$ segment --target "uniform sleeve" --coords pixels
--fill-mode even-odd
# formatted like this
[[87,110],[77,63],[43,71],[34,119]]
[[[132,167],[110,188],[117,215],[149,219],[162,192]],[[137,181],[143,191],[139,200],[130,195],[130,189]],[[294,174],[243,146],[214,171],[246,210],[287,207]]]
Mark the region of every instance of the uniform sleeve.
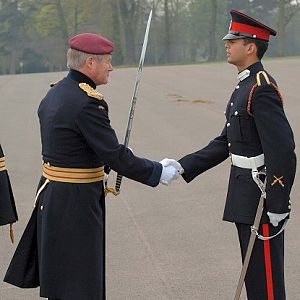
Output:
[[76,124],[89,145],[98,156],[100,160],[104,162],[104,164],[109,165],[113,170],[126,177],[153,187],[159,184],[160,177],[162,169],[162,165],[157,162],[135,156],[130,149],[119,143],[116,135],[110,124],[110,121],[107,112],[100,103],[93,100],[91,100],[83,109],[78,116],[76,120]]
[[180,159],[179,162],[182,166],[185,172],[182,176],[186,182],[192,181],[195,177],[209,169],[219,164],[228,158],[229,154],[226,130],[226,125],[220,135],[211,141],[207,146],[200,150],[196,152],[187,155]]
[[[6,169],[0,169],[0,226],[16,222],[18,219],[14,198],[9,178],[8,173]],[[4,155],[0,144],[0,159],[4,160]]]
[[294,180],[296,169],[296,160],[294,139],[292,130],[284,112],[281,100],[275,88],[270,85],[265,85],[258,87],[254,94],[252,104],[252,109],[253,115],[262,146],[265,157],[265,162],[267,170],[266,201],[266,209],[271,212],[276,213],[284,213],[290,211],[290,192]]

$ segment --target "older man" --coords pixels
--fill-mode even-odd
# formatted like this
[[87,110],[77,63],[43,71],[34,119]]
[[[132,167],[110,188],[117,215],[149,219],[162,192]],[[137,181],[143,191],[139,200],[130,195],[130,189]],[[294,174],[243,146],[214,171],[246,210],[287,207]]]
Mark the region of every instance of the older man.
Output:
[[72,300],[96,300],[105,299],[105,214],[104,165],[131,179],[153,187],[161,183],[167,183],[180,175],[174,166],[180,165],[173,161],[162,163],[135,156],[131,150],[119,143],[116,135],[110,124],[107,105],[102,94],[95,89],[97,85],[107,84],[110,72],[113,70],[111,60],[114,47],[112,42],[102,36],[91,33],[82,33],[70,39],[70,48],[67,54],[67,63],[70,69],[68,76],[53,86],[42,101],[38,110],[42,143],[43,173],[37,194],[35,208],[6,275],[5,281],[20,287],[35,287],[40,285],[40,295],[49,299]]

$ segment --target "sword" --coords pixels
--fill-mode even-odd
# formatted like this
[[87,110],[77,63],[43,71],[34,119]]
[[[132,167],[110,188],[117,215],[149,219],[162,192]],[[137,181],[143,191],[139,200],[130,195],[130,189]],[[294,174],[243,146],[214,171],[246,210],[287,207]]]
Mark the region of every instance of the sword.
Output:
[[[134,89],[131,105],[128,122],[127,127],[124,144],[127,147],[129,143],[130,136],[132,127],[136,104],[139,85],[141,78],[144,61],[148,42],[148,38],[150,27],[152,16],[152,10],[151,10],[148,18],[147,25],[145,33],[144,38],[139,64],[137,71],[136,79]],[[119,174],[117,174],[116,182],[115,187],[116,192],[118,193],[120,192],[120,188],[123,176]]]
[[244,282],[248,267],[252,252],[253,248],[256,238],[262,215],[263,211],[264,200],[266,196],[265,192],[266,182],[266,177],[263,183],[263,184],[260,188],[262,193],[259,202],[255,217],[254,223],[252,227],[251,228],[251,232],[245,257],[240,275],[238,284],[235,295],[234,300],[239,300],[240,298]]

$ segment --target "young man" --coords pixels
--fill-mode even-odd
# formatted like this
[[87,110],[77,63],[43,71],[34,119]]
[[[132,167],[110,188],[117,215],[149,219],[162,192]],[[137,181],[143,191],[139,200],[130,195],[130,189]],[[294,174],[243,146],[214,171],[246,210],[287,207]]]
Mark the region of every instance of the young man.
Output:
[[[243,261],[246,253],[251,230],[261,193],[255,181],[257,173],[266,167],[266,197],[259,233],[265,236],[271,236],[277,233],[288,216],[291,209],[290,194],[295,175],[296,165],[295,147],[293,134],[283,109],[283,101],[275,81],[264,69],[261,60],[267,48],[270,35],[276,35],[275,31],[254,19],[237,11],[231,11],[232,20],[230,25],[229,32],[224,38],[228,62],[237,67],[239,81],[228,103],[225,115],[226,122],[221,134],[210,142],[206,147],[179,160],[184,170],[183,177],[188,183],[200,174],[222,162],[230,156],[232,164],[227,197],[223,219],[235,223],[237,227]],[[276,237],[266,241],[256,239],[245,280],[248,300],[286,300],[284,280],[284,233],[280,232]]]
[[103,97],[96,89],[97,85],[107,84],[109,74],[113,69],[111,64],[113,43],[100,35],[89,33],[84,33],[71,38],[67,58],[70,71],[68,76],[53,86],[42,101],[38,110],[41,134],[43,162],[43,172],[36,198],[35,208],[5,277],[5,281],[20,287],[27,288],[40,286],[40,295],[49,299],[72,300],[96,300],[105,299],[105,213],[104,166],[108,166],[120,174],[132,179],[153,187],[161,182],[166,184],[173,179],[179,177],[179,171],[173,166],[178,166],[177,162],[167,159],[160,163],[135,156],[131,150],[118,142],[115,132],[111,127],[108,112],[108,106]]
[[5,163],[5,158],[1,145],[0,146],[0,226],[10,224],[10,236],[12,243],[14,242],[14,238],[13,233],[12,226],[18,219],[15,202],[8,174]]

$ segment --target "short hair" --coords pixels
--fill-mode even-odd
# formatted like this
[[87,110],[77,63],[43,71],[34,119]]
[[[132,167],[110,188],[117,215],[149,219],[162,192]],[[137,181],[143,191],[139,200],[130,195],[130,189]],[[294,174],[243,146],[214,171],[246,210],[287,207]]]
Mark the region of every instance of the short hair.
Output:
[[80,68],[83,67],[88,57],[92,57],[96,59],[97,61],[101,61],[102,59],[102,55],[98,55],[86,53],[75,49],[70,48],[67,52],[67,67],[75,70]]
[[244,42],[244,44],[254,43],[256,45],[257,49],[257,57],[261,60],[268,48],[268,43],[267,41],[251,38],[243,38]]

